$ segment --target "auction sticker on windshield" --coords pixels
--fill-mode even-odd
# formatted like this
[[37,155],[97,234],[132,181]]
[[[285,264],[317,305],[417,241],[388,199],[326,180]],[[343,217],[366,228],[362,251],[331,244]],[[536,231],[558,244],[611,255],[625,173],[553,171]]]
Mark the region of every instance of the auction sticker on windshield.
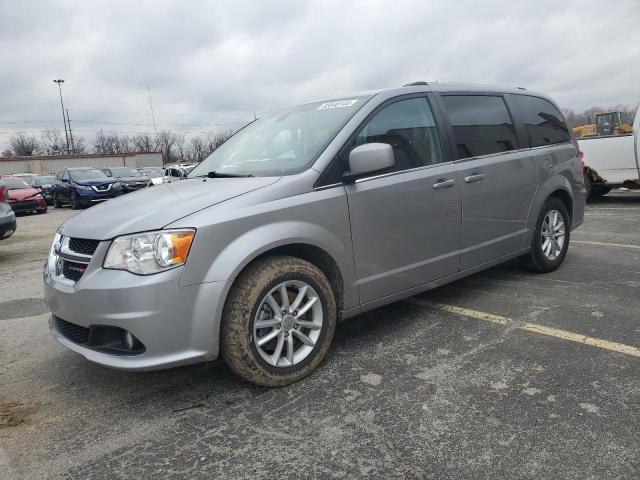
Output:
[[349,107],[354,105],[357,101],[357,99],[353,99],[351,100],[345,100],[329,102],[324,103],[320,105],[317,109],[317,110],[321,110],[338,108]]

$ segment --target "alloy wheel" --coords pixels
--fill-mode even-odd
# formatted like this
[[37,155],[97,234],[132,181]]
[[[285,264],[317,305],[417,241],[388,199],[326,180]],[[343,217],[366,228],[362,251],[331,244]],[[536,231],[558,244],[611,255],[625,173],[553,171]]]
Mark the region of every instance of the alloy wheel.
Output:
[[253,326],[253,339],[257,351],[262,359],[270,365],[276,367],[290,367],[303,361],[313,350],[320,336],[323,323],[323,310],[320,298],[314,289],[307,283],[297,280],[291,280],[280,283],[270,290],[262,300],[256,313]]
[[541,231],[542,241],[541,245],[543,253],[547,259],[552,261],[556,259],[562,252],[565,240],[565,224],[561,213],[557,210],[549,210],[544,218]]

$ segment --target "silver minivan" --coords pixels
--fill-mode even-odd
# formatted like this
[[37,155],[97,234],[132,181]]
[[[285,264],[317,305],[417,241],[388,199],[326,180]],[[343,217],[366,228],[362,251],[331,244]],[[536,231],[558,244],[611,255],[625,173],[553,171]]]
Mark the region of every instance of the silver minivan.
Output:
[[50,331],[60,343],[94,362],[125,370],[149,370],[211,360],[221,355],[235,373],[261,386],[281,386],[303,378],[319,365],[329,348],[337,321],[432,288],[519,256],[532,271],[548,272],[558,268],[566,255],[571,230],[583,222],[585,200],[581,160],[560,110],[548,97],[519,88],[419,82],[399,88],[341,96],[278,110],[244,127],[190,172],[187,177],[108,201],[67,220],[56,234],[44,272],[45,296],[51,312]]

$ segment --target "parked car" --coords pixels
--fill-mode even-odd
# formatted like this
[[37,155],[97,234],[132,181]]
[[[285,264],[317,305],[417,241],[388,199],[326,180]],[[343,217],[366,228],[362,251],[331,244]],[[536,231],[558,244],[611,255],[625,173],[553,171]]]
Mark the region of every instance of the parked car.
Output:
[[30,185],[22,178],[14,176],[4,176],[2,180],[8,191],[8,202],[12,209],[15,213],[28,212],[46,213],[47,209],[47,204],[39,191]]
[[121,186],[123,193],[128,193],[142,189],[151,186],[151,181],[137,170],[137,169],[129,167],[111,167],[103,169],[103,172],[108,176],[117,179]]
[[165,180],[178,179],[184,178],[195,168],[196,164],[182,163],[184,164],[171,164],[166,166],[164,170],[164,174]]
[[161,168],[154,168],[148,167],[150,168],[139,168],[138,171],[151,180],[153,185],[157,185],[163,183],[164,179],[164,170]]
[[56,180],[54,175],[49,176],[35,176],[28,179],[28,183],[33,187],[39,191],[46,201],[47,205],[53,205],[53,182]]
[[306,376],[322,361],[331,343],[337,321],[447,283],[519,256],[535,272],[555,271],[566,257],[571,231],[583,222],[585,193],[578,149],[556,104],[546,96],[521,89],[464,84],[422,83],[394,89],[357,94],[287,108],[262,117],[238,132],[190,172],[186,179],[139,192],[134,198],[122,197],[65,222],[55,237],[44,276],[45,297],[52,312],[50,331],[59,342],[96,363],[127,370],[149,370],[214,359],[220,354],[235,373],[258,385],[281,386]]
[[585,183],[590,198],[599,197],[607,194],[611,189],[623,186],[631,188],[640,188],[640,109],[638,107],[633,125],[633,132],[620,135],[596,136],[581,138],[577,140],[579,148],[583,154]]
[[53,186],[53,202],[55,207],[60,208],[64,204],[70,204],[73,209],[77,209],[88,205],[110,199],[121,195],[123,192],[121,185],[116,179],[108,177],[105,173],[98,169],[87,167],[79,167],[77,168],[69,168],[62,170],[56,175],[56,179]]
[[16,230],[16,221],[15,214],[8,202],[9,199],[8,194],[8,190],[1,178],[0,181],[0,240],[9,238]]

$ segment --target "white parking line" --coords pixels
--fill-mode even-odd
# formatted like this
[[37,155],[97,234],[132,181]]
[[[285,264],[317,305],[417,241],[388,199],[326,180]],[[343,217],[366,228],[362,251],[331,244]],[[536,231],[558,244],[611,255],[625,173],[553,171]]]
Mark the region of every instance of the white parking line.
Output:
[[640,249],[640,245],[623,244],[603,242],[587,241],[583,241],[571,239],[571,243],[589,245],[601,246],[616,247],[623,248]]
[[529,322],[518,322],[510,318],[480,311],[468,309],[451,305],[432,302],[413,297],[405,300],[405,302],[427,307],[438,309],[466,317],[475,318],[481,320],[506,326],[511,326],[521,330],[562,339],[633,356],[640,357],[640,348],[596,338],[583,335],[572,332]]

